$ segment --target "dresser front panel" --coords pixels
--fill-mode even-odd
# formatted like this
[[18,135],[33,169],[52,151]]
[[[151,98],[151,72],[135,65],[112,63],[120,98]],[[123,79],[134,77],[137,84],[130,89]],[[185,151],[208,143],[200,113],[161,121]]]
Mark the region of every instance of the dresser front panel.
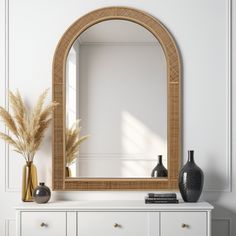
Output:
[[17,236],[211,236],[211,214],[213,206],[206,202],[170,204],[146,204],[142,201],[133,201],[74,201],[58,202],[46,204],[24,203],[16,208],[17,222]]
[[20,236],[66,236],[66,212],[23,212],[22,211],[21,216]]
[[[93,236],[95,231],[97,235],[106,236],[158,236],[158,231],[157,227],[159,223],[159,213],[137,212],[78,212],[78,236]],[[154,225],[154,228],[149,226]]]
[[207,236],[207,213],[205,212],[161,212],[161,236]]

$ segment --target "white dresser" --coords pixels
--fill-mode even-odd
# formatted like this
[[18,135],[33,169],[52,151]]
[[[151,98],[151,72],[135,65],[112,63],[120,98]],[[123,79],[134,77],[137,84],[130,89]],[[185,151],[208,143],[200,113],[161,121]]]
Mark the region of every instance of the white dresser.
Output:
[[16,208],[17,212],[17,236],[107,236],[211,236],[211,213],[213,206],[206,202],[192,203],[168,204],[146,204],[142,201],[69,201],[67,202],[58,202],[41,205],[34,203],[24,203]]

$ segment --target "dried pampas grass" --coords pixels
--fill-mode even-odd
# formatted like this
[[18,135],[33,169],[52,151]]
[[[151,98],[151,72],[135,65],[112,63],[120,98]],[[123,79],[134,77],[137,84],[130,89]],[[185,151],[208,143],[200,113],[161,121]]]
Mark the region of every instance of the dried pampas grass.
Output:
[[84,136],[80,137],[80,132],[82,128],[80,127],[78,127],[80,120],[77,120],[71,127],[66,129],[66,165],[69,166],[75,161],[79,152],[80,146],[81,143],[89,137],[89,135]]
[[48,106],[44,107],[44,103],[48,92],[46,89],[40,96],[35,107],[32,112],[28,111],[18,90],[15,94],[11,92],[9,94],[9,99],[11,108],[13,113],[12,115],[6,110],[0,106],[0,117],[7,127],[12,135],[10,135],[0,132],[0,138],[1,138],[14,147],[14,151],[22,154],[26,161],[33,161],[35,154],[39,147],[42,142],[45,132],[49,125],[52,119],[52,113],[55,107],[59,104],[55,102],[51,102]]

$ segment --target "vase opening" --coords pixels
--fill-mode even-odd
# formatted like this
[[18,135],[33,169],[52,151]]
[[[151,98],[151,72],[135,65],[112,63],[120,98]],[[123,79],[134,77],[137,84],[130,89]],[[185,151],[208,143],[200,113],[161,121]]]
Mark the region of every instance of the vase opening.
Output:
[[189,150],[188,153],[188,162],[194,162],[194,151],[193,150]]

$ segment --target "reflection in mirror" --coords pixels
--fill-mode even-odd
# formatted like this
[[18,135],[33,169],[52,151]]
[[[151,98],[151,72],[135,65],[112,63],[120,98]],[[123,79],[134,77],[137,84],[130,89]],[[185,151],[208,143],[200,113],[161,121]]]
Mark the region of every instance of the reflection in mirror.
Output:
[[73,162],[66,165],[70,170],[69,177],[86,178],[150,178],[153,168],[157,165],[157,155],[163,155],[163,164],[167,169],[167,68],[165,56],[161,46],[155,37],[145,28],[135,23],[124,20],[109,20],[94,25],[87,29],[76,39],[69,52],[66,63],[66,126],[71,127],[79,118],[81,127],[80,136],[89,135],[87,139],[81,142],[79,152]]

